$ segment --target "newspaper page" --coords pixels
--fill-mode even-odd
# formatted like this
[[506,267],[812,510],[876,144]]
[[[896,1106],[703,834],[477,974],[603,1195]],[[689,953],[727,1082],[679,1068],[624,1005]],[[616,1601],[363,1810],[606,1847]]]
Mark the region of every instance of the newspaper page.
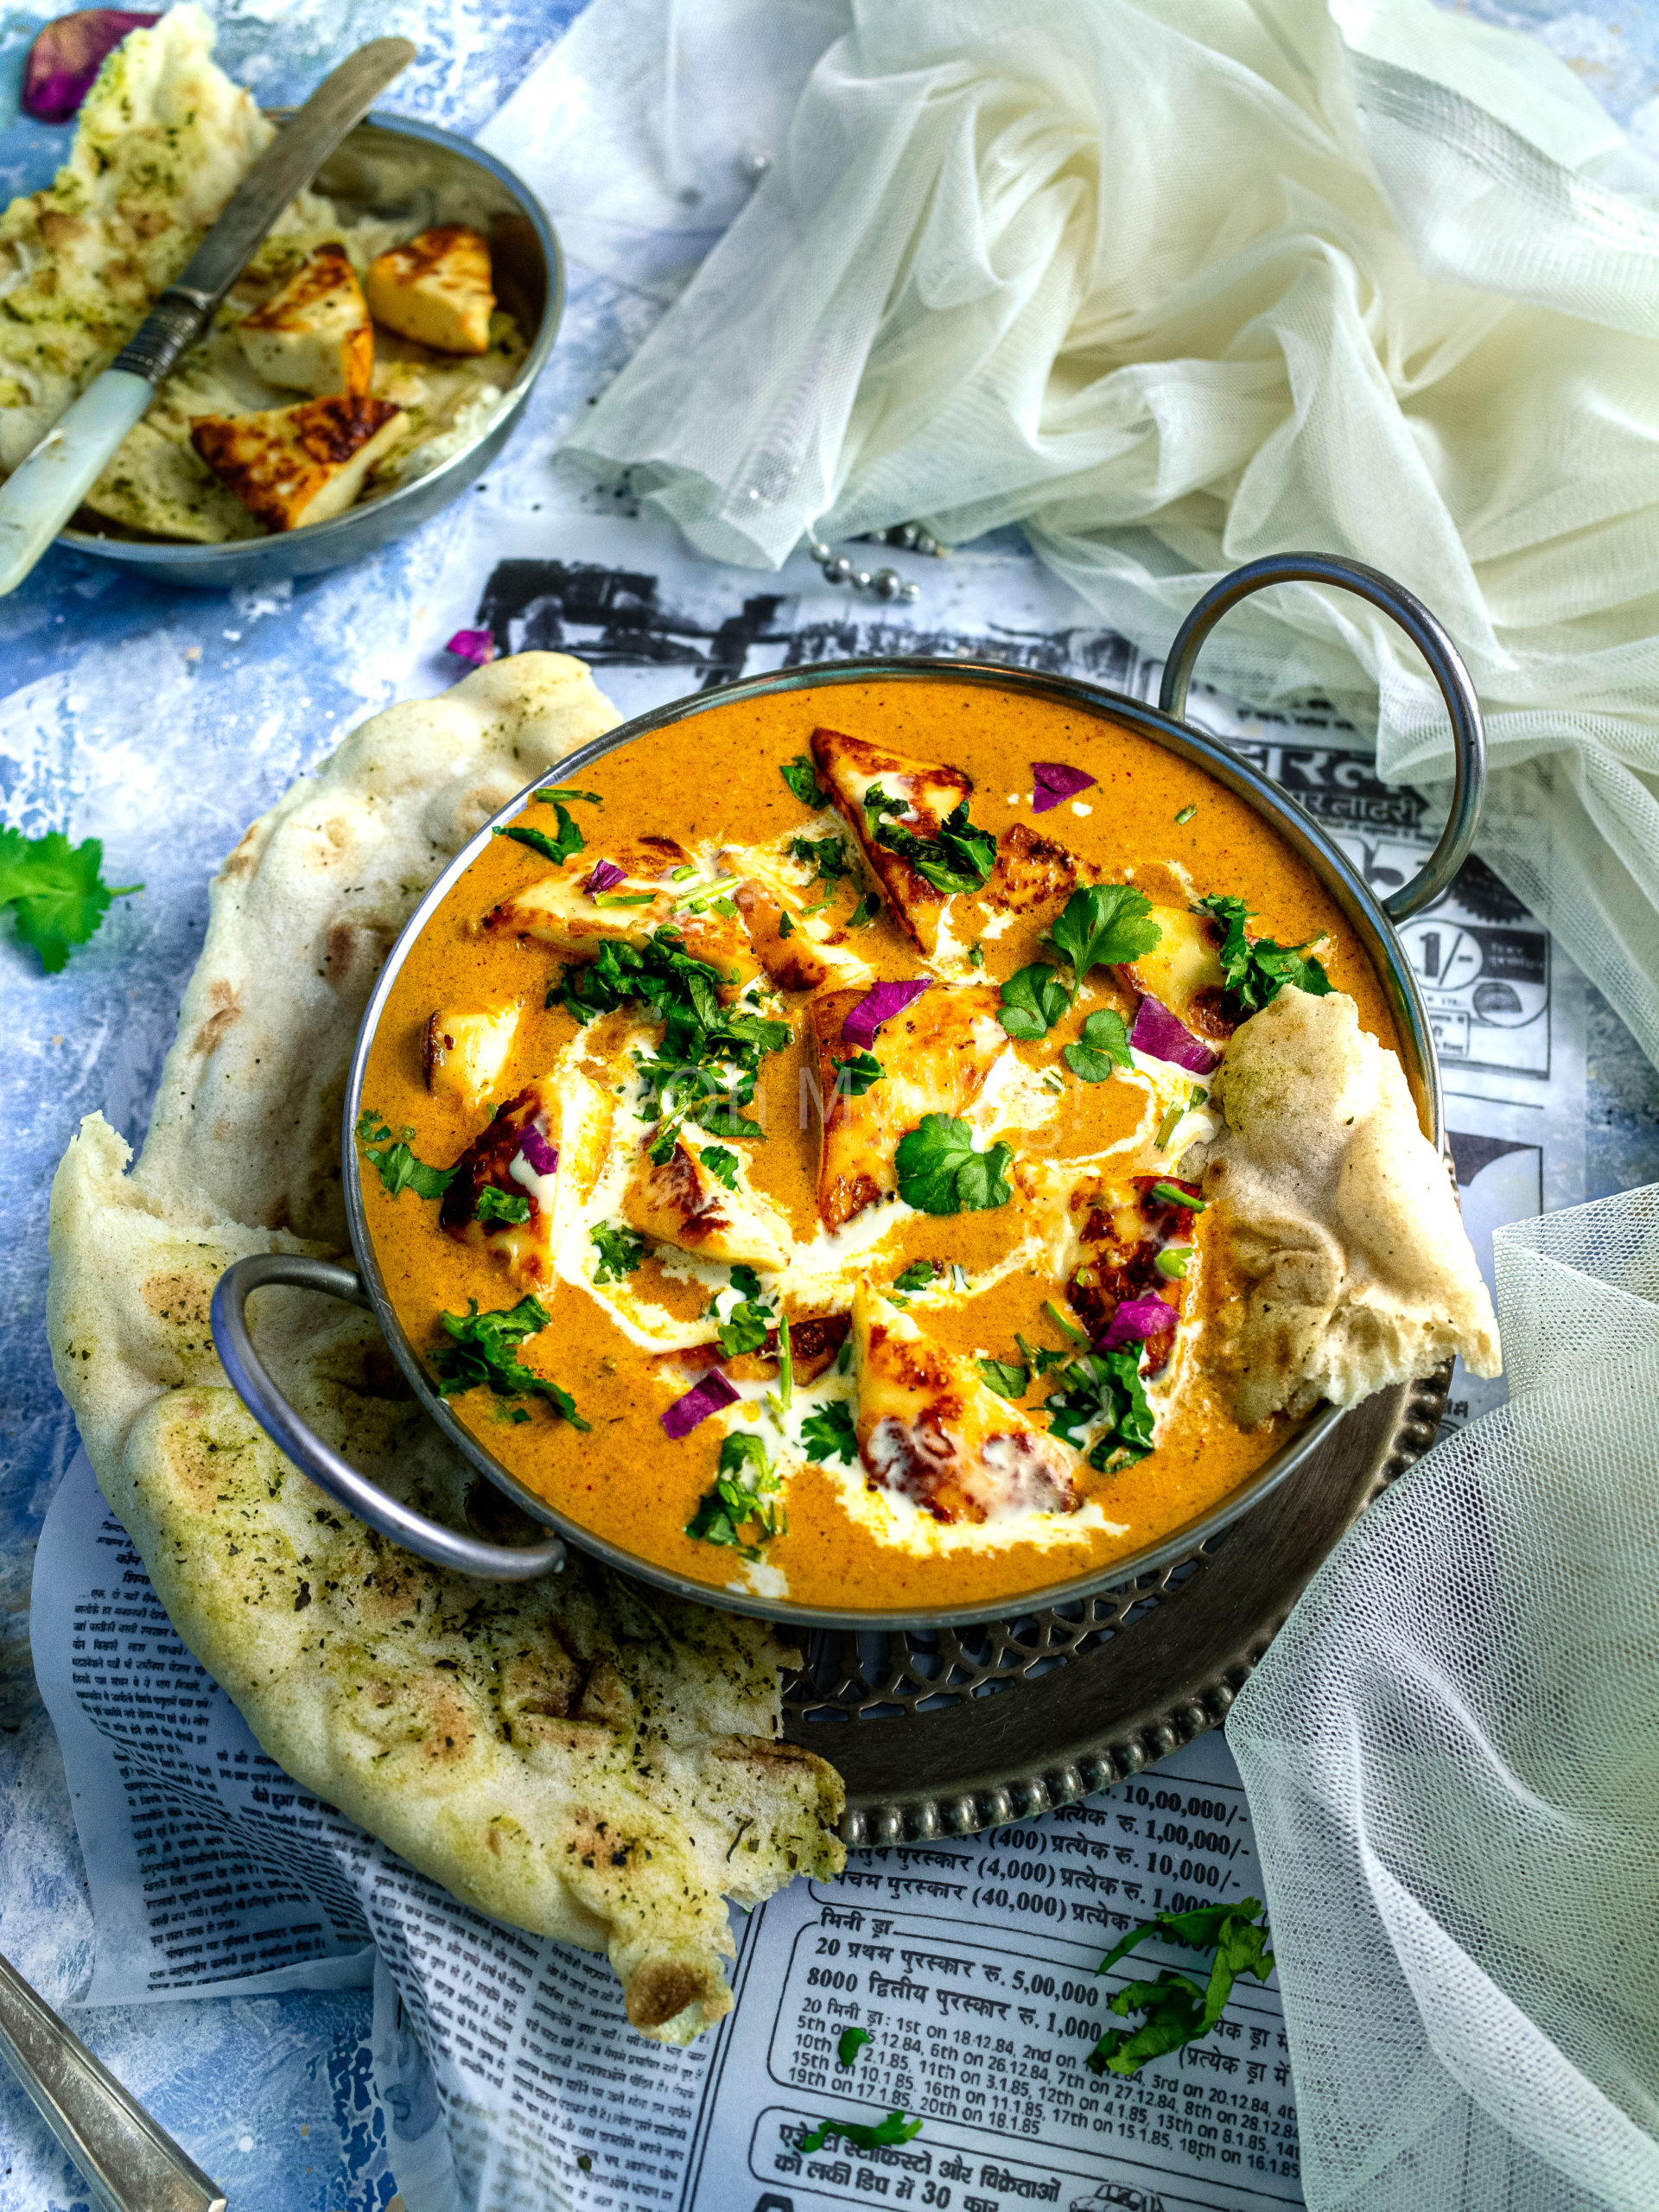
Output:
[[[878,2201],[987,2212],[1027,2204],[1222,2212],[1300,2202],[1294,2095],[1275,1986],[1244,1986],[1214,2035],[1123,2080],[1087,2066],[1114,1987],[1193,1955],[1147,1945],[1111,1976],[1095,1970],[1118,1934],[1154,1911],[1260,1893],[1247,1807],[1223,1739],[1204,1738],[1136,1781],[1061,1813],[969,1840],[855,1858],[840,1884],[795,1885],[741,1924],[734,2012],[690,2052],[662,2050],[632,2031],[607,1961],[496,1924],[461,1905],[279,1771],[177,1638],[82,1458],[58,1491],[38,1554],[34,1598],[35,1665],[65,1753],[99,1934],[92,2003],[375,1981],[374,2093],[384,2111],[388,2160],[410,2212],[448,2212],[460,2204],[779,2212]],[[546,557],[547,531],[481,499],[477,517],[490,556],[435,622],[491,627],[501,648],[575,651],[626,715],[758,671],[858,655],[934,653],[1075,674],[1146,698],[1159,673],[1034,562],[997,548],[929,565],[922,602],[899,609],[834,592],[802,561],[765,580],[690,561],[648,525],[583,515],[563,536],[582,556]],[[1579,981],[1539,926],[1477,863],[1405,933],[1440,1038],[1452,1149],[1476,1248],[1489,1270],[1493,1228],[1583,1198],[1584,1041]],[[1378,783],[1360,737],[1320,701],[1293,717],[1232,716],[1203,694],[1193,713],[1276,776],[1385,893],[1416,868],[1433,840],[1422,799]],[[912,2141],[867,2152],[834,2129],[836,2120],[873,2122],[898,2109],[922,2120]],[[1458,1379],[1452,1418],[1484,1410],[1483,1386]],[[869,2037],[843,2067],[840,2037],[850,2026]]]

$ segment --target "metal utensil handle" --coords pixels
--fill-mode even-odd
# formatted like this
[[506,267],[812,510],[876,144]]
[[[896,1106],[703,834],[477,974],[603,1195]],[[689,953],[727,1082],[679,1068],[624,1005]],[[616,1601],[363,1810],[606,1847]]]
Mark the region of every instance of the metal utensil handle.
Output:
[[249,1297],[260,1287],[279,1284],[320,1292],[367,1308],[371,1303],[356,1269],[302,1255],[276,1253],[249,1255],[227,1267],[216,1286],[211,1306],[211,1326],[221,1363],[242,1402],[272,1440],[312,1480],[370,1526],[417,1555],[460,1573],[497,1580],[529,1580],[563,1568],[566,1549],[557,1536],[525,1548],[497,1545],[457,1532],[399,1502],[353,1467],[311,1429],[281,1393],[254,1350],[245,1313]]
[[1184,715],[1191,677],[1201,645],[1219,619],[1248,595],[1267,585],[1294,581],[1335,586],[1364,599],[1390,617],[1415,644],[1435,677],[1451,718],[1454,747],[1454,786],[1449,818],[1433,855],[1415,876],[1381,903],[1394,922],[1407,920],[1446,891],[1471,848],[1484,793],[1486,768],[1484,737],[1478,702],[1466,668],[1443,626],[1414,594],[1384,574],[1346,559],[1310,553],[1294,553],[1268,557],[1243,565],[1213,586],[1193,607],[1175,637],[1164,672],[1160,697],[1160,710],[1178,720]]
[[106,2212],[226,2212],[227,2196],[111,2075],[5,1959],[0,1955],[0,2050],[63,2149],[79,2169],[94,2201]]

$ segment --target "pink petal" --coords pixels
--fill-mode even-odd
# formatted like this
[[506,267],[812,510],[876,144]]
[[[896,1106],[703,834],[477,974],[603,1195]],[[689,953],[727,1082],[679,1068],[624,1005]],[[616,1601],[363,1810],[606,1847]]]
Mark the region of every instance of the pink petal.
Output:
[[738,1402],[741,1395],[717,1368],[709,1371],[700,1382],[673,1403],[661,1417],[661,1424],[670,1439],[682,1439],[713,1413]]
[[1179,1066],[1198,1075],[1207,1075],[1218,1065],[1223,1055],[1192,1033],[1170,1009],[1148,995],[1141,998],[1128,1039],[1131,1046],[1151,1058]]
[[877,1032],[884,1023],[899,1014],[930,987],[928,979],[880,982],[845,1015],[842,1033],[843,1039],[866,1050],[874,1044]]
[[1133,1342],[1147,1341],[1174,1329],[1178,1319],[1174,1309],[1164,1300],[1151,1294],[1120,1303],[1112,1316],[1104,1336],[1097,1340],[1095,1349],[1103,1351],[1114,1351]]
[[93,9],[70,13],[46,24],[37,35],[27,56],[22,99],[22,109],[34,118],[53,124],[68,121],[77,113],[107,56],[133,30],[155,25],[160,16],[110,9]]
[[447,643],[442,650],[478,667],[488,664],[497,656],[493,633],[487,629],[458,630]]
[[1033,765],[1033,806],[1034,813],[1045,812],[1084,789],[1096,785],[1097,779],[1086,772],[1065,764],[1038,761]]

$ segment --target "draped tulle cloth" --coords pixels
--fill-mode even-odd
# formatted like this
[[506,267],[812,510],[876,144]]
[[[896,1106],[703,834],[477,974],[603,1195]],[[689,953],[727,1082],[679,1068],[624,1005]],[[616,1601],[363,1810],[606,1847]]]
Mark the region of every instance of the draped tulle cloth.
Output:
[[1306,2201],[1321,2212],[1646,2212],[1659,2203],[1659,1185],[1498,1232],[1494,1249],[1511,1402],[1440,1446],[1370,1510],[1321,1570],[1236,1704],[1226,1731],[1246,1783],[1262,1860],[1300,2113]]
[[[753,565],[780,563],[810,524],[830,538],[917,518],[951,543],[1010,522],[1116,626],[1160,654],[1199,590],[1240,561],[1299,548],[1347,554],[1394,573],[1442,615],[1471,664],[1499,766],[1480,849],[1552,926],[1659,1058],[1659,178],[1564,67],[1532,40],[1405,0],[856,0],[847,16],[824,3],[786,16],[798,37],[828,36],[760,186],[615,383],[575,426],[581,459],[622,465],[704,552]],[[1380,705],[1379,765],[1390,779],[1434,783],[1450,772],[1440,702],[1413,650],[1366,607],[1299,585],[1252,599],[1205,648],[1205,677],[1263,703],[1313,687]],[[745,10],[710,0],[709,12],[669,7],[674,56],[693,54],[702,83],[744,81]]]

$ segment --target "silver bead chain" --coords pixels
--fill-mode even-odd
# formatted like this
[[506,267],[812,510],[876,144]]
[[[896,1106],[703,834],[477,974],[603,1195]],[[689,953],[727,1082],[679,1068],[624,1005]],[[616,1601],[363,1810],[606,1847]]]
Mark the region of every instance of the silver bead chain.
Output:
[[[870,592],[882,600],[913,602],[919,597],[920,585],[905,579],[890,566],[873,570],[858,566],[849,556],[837,553],[809,527],[804,537],[806,550],[829,583]],[[927,556],[942,557],[949,550],[918,524],[909,523],[868,534],[868,542],[897,546]]]

